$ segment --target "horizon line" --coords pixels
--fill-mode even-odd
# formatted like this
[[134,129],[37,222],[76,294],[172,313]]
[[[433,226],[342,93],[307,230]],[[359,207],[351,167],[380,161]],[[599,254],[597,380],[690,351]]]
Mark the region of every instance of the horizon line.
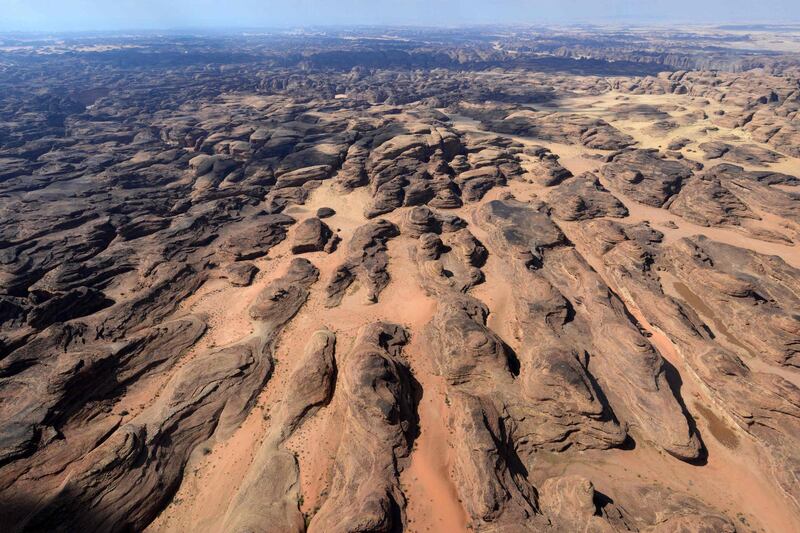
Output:
[[395,23],[377,24],[322,24],[258,26],[232,25],[199,25],[151,27],[145,26],[121,28],[87,29],[13,29],[0,27],[0,35],[83,34],[107,34],[131,32],[165,32],[198,31],[231,32],[260,31],[280,32],[304,30],[335,30],[378,29],[432,29],[445,30],[502,28],[511,29],[521,29],[590,28],[609,28],[622,26],[633,29],[658,27],[669,28],[678,25],[682,27],[745,30],[759,27],[772,28],[800,28],[800,18],[796,21],[761,21],[743,22],[735,20],[714,22],[653,21],[641,20],[637,21],[571,22],[512,23],[508,22],[486,23],[434,24],[399,24]]

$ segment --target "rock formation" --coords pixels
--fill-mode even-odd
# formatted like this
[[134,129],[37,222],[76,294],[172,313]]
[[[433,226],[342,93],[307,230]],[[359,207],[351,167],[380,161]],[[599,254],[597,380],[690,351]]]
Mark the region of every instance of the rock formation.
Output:
[[[525,29],[510,31],[365,29],[241,36],[105,35],[26,38],[5,34],[0,49],[0,480],[0,523],[3,531],[259,531],[712,532],[800,531],[800,68],[790,31],[689,30]],[[782,51],[760,49],[780,36]]]

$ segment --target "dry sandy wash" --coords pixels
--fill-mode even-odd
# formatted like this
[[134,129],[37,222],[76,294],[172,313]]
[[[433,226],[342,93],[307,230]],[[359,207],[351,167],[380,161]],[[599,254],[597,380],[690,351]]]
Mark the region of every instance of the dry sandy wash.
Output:
[[[356,71],[322,76],[299,68],[243,89],[223,73],[189,69],[164,72],[161,88],[149,88],[135,73],[105,80],[110,89],[91,93],[89,108],[54,98],[6,105],[0,162],[0,527],[2,531],[299,532],[613,532],[800,532],[800,182],[800,78],[797,71],[732,74],[699,71],[632,77],[434,70],[406,73]],[[406,84],[429,95],[385,100],[377,92]]]

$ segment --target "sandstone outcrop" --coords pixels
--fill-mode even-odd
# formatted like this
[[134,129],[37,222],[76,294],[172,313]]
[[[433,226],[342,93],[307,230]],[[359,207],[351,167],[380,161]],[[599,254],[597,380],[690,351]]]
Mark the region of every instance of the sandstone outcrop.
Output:
[[334,250],[338,242],[338,236],[334,235],[329,226],[319,218],[313,217],[305,220],[296,226],[294,230],[293,241],[291,250],[293,254],[299,254],[324,251],[329,253]]
[[389,282],[388,266],[387,241],[400,233],[397,226],[383,219],[379,219],[374,222],[367,223],[356,230],[347,246],[347,260],[335,270],[326,288],[328,307],[335,307],[340,303],[350,285],[357,279],[367,290],[366,300],[373,302],[377,301],[379,295]]
[[583,220],[604,216],[619,218],[627,216],[629,212],[622,203],[600,184],[596,176],[590,173],[586,173],[567,180],[558,185],[548,197],[548,201],[553,209],[553,213],[556,218],[570,221]]
[[647,150],[640,149],[620,152],[609,157],[609,163],[602,168],[602,175],[617,190],[641,203],[659,208],[668,202],[693,175],[692,169],[684,162],[664,158],[655,150]]
[[333,479],[329,495],[309,525],[309,531],[391,531],[403,526],[404,497],[399,485],[398,463],[408,457],[416,430],[414,379],[401,358],[402,347],[407,341],[407,334],[400,326],[384,323],[373,323],[362,328],[340,371],[340,401],[337,408],[343,411],[341,418],[346,425],[341,429],[343,436],[334,459],[338,475]]

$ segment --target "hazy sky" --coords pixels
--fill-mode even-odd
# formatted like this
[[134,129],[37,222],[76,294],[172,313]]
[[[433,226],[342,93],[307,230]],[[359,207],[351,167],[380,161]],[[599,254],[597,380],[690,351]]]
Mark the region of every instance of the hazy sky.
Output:
[[800,22],[800,0],[217,0],[0,0],[0,31],[26,31],[152,29],[204,27],[277,27],[312,25],[398,24],[440,26],[493,23],[647,22],[690,22],[701,23],[734,22]]

